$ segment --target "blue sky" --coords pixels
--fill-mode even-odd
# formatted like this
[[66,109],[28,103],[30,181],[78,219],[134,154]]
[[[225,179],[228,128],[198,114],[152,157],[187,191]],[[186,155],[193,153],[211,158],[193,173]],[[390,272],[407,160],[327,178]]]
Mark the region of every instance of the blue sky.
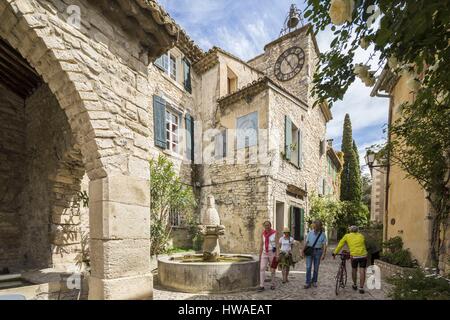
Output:
[[[157,0],[176,21],[202,49],[207,50],[214,46],[218,46],[236,55],[245,61],[263,52],[264,45],[278,37],[286,16],[292,3],[296,4],[300,10],[305,8],[304,0]],[[361,81],[356,80],[347,93],[342,101],[337,102],[332,108],[333,120],[328,124],[327,131],[328,138],[334,139],[334,147],[339,150],[341,145],[342,127],[345,114],[349,112],[353,128],[353,136],[359,148],[361,162],[363,162],[366,147],[376,143],[380,143],[384,138],[383,129],[387,121],[388,113],[388,98],[370,98],[371,88],[366,87]],[[332,39],[332,34],[328,29],[318,34],[317,39],[319,47],[322,52],[327,50]],[[361,49],[357,53],[356,58],[357,62],[366,62],[370,53]],[[375,65],[378,61],[374,61],[370,64]]]

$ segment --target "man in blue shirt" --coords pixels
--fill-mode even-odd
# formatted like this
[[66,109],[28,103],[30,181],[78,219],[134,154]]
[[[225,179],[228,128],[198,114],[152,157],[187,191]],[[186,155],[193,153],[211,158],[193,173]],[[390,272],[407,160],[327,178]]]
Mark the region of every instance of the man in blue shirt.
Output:
[[[312,230],[308,234],[305,241],[305,246],[302,252],[302,256],[305,257],[305,249],[308,247],[312,247],[311,254],[306,256],[306,283],[304,287],[306,290],[312,286],[317,287],[318,275],[320,261],[325,259],[327,248],[327,238],[323,230],[321,221],[313,221]],[[314,264],[314,270],[313,275],[311,280],[312,267]]]

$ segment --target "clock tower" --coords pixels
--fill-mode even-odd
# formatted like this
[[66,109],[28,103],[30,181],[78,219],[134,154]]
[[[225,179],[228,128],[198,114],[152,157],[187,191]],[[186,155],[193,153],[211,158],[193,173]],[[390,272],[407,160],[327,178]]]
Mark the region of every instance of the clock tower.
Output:
[[279,38],[267,44],[264,48],[264,53],[247,62],[252,66],[261,71],[279,85],[295,96],[312,106],[313,100],[310,94],[312,87],[312,79],[318,59],[319,52],[316,40],[312,30],[312,26],[308,24],[304,25],[300,12],[295,5],[292,5],[280,34]]

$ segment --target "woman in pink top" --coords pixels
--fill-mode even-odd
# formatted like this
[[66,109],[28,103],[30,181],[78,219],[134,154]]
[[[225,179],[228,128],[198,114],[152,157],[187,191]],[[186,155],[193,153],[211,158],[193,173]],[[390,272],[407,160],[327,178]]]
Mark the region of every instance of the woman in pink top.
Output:
[[[272,229],[271,222],[266,220],[263,224],[264,230],[261,237],[260,254],[260,284],[259,291],[263,291],[264,289],[265,273],[267,266],[271,266],[274,258],[278,255],[277,249],[277,245],[278,239],[276,230]],[[275,278],[275,269],[270,268],[271,272],[271,289],[274,290],[275,288],[274,280]]]

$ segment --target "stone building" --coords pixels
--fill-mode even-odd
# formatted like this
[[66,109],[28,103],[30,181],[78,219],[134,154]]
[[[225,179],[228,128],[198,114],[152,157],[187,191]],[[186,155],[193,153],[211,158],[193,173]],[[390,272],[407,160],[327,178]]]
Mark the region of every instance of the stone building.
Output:
[[[149,256],[149,211],[150,201],[148,160],[151,154],[151,137],[153,129],[152,110],[153,98],[149,90],[159,90],[164,83],[150,63],[177,43],[188,54],[198,51],[186,35],[155,1],[19,0],[0,0],[0,270],[4,272],[20,272],[45,269],[54,274],[68,270],[84,260],[88,236],[90,264],[89,299],[152,298],[152,279]],[[88,196],[89,216],[85,206]],[[90,234],[82,235],[88,228]]]
[[[289,224],[300,241],[304,233],[304,217],[308,212],[308,195],[318,191],[326,173],[327,158],[321,147],[325,140],[326,124],[332,117],[326,105],[313,108],[314,98],[309,93],[319,50],[309,26],[304,26],[266,45],[263,54],[246,62],[216,47],[207,52],[202,51],[154,0],[93,1],[81,0],[0,0],[0,271],[15,273],[38,270],[40,274],[57,274],[80,269],[84,262],[90,262],[89,299],[152,298],[152,277],[150,267],[150,222],[149,159],[164,153],[175,163],[183,182],[194,187],[200,203],[199,212],[204,210],[208,193],[214,194],[223,225],[228,229],[221,246],[227,252],[255,252],[258,247],[262,221],[269,219],[279,229]],[[182,227],[176,234],[180,242],[190,241]],[[170,217],[175,225],[180,223],[182,213],[173,212]]]
[[[340,177],[343,166],[343,153],[334,149],[332,144],[333,140],[329,139],[326,148],[327,161],[325,170],[326,174],[323,183],[320,187],[322,191],[320,194],[333,197],[335,199],[340,200]],[[321,153],[325,152],[321,145]]]

